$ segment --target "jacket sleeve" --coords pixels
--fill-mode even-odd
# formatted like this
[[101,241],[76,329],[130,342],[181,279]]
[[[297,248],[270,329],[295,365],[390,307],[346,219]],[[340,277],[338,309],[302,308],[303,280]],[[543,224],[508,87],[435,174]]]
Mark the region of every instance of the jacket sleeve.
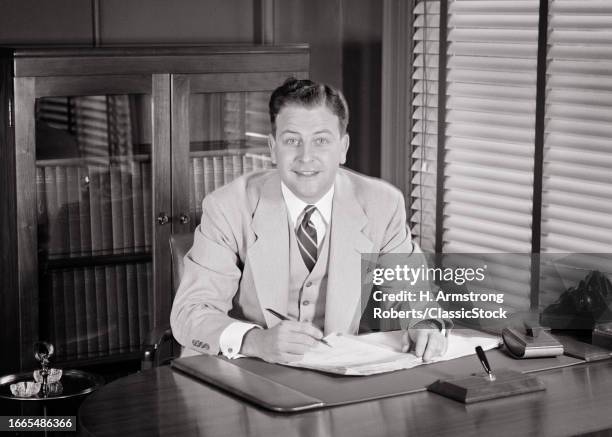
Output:
[[242,271],[239,266],[238,244],[231,226],[214,196],[209,194],[203,201],[203,213],[201,223],[195,230],[193,246],[184,259],[184,273],[173,303],[170,320],[174,337],[183,346],[201,353],[218,354],[220,350],[219,341],[221,334],[227,326],[236,320],[227,315],[232,306],[232,300],[238,289]]

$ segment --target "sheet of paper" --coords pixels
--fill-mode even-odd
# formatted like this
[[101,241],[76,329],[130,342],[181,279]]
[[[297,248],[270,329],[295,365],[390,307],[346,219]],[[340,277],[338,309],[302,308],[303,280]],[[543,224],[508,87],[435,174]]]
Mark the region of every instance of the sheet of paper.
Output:
[[[290,366],[306,368],[337,374],[350,375],[369,375],[411,368],[425,363],[414,354],[401,352],[401,341],[402,331],[393,331],[369,334],[361,336],[352,336],[333,333],[324,338],[332,347],[323,344],[319,344],[305,354],[300,361],[288,363]],[[485,351],[499,346],[501,338],[471,330],[457,330],[449,335],[447,352],[441,357],[436,358],[431,362],[444,361],[468,355],[474,354],[474,347],[480,345]]]

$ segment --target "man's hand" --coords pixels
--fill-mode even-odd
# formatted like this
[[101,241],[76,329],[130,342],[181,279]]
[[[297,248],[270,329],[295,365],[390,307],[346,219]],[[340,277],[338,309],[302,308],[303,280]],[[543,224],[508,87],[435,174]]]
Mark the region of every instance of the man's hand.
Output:
[[267,329],[252,329],[245,335],[240,353],[249,356],[258,357],[266,361],[271,362],[285,363],[298,360],[323,336],[322,332],[311,324],[293,321],[284,321],[271,328]]
[[434,322],[426,320],[418,323],[415,327],[408,329],[403,333],[402,342],[402,351],[407,352],[412,349],[417,357],[422,357],[423,361],[427,362],[436,357],[443,355],[447,349],[447,340],[446,336],[442,334]]

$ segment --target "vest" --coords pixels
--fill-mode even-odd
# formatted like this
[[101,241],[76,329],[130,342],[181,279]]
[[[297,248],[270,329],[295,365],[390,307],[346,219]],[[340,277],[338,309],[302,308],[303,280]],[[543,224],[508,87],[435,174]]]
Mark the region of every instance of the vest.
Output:
[[323,243],[319,248],[317,261],[311,273],[308,271],[300,253],[295,231],[292,227],[289,219],[289,280],[288,313],[289,317],[295,320],[311,323],[322,331],[324,330],[325,312],[325,305],[327,289],[329,253],[329,236],[331,232],[331,225],[326,231]]

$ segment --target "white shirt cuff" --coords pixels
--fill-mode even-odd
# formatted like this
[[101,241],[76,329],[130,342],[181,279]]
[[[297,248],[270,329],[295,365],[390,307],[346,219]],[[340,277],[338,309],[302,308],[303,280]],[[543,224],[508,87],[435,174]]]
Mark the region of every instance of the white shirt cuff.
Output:
[[246,356],[239,353],[241,348],[244,337],[248,331],[254,328],[261,328],[257,325],[244,322],[233,322],[224,329],[220,336],[219,343],[222,354],[230,359],[239,358]]

